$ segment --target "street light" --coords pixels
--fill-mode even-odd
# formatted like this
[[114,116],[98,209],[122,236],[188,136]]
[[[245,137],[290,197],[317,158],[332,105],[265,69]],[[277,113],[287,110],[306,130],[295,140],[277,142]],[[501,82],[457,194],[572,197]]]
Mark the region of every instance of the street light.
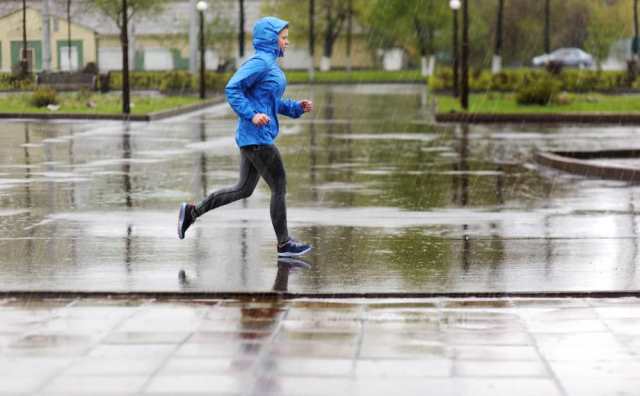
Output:
[[461,106],[464,111],[467,111],[469,107],[469,54],[470,50],[469,35],[469,0],[462,0],[462,9],[463,13],[462,18],[462,46],[461,89]]
[[458,55],[458,11],[461,5],[460,0],[450,0],[449,5],[452,10],[453,18],[453,44],[452,48],[453,58],[453,96],[458,98],[459,92],[459,81],[458,72],[459,68]]
[[196,7],[199,12],[200,32],[199,30],[200,53],[200,77],[199,81],[200,95],[200,99],[205,99],[206,95],[205,88],[205,50],[204,27],[204,13],[208,7],[208,3],[203,0],[197,1]]

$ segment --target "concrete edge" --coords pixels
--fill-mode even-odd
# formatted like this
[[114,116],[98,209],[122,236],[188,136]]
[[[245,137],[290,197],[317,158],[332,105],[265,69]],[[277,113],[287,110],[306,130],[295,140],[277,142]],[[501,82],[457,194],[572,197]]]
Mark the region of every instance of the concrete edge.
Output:
[[203,109],[224,102],[223,96],[219,96],[200,103],[182,106],[175,108],[154,113],[125,115],[121,114],[93,114],[71,113],[4,113],[0,112],[0,119],[17,119],[40,120],[100,120],[123,121],[146,122],[159,120],[185,114]]
[[148,121],[154,121],[172,117],[184,114],[201,110],[224,102],[224,96],[216,96],[216,97],[206,100],[203,102],[191,105],[187,105],[163,111],[152,113],[147,114],[148,118]]
[[563,154],[567,154],[559,152],[557,153],[551,152],[536,152],[534,155],[534,160],[542,165],[570,173],[586,176],[591,176],[605,179],[629,182],[635,182],[640,181],[640,169],[628,167],[611,165],[599,164],[588,162],[582,159],[572,158]]
[[169,300],[209,300],[213,299],[250,300],[284,300],[310,298],[315,299],[405,299],[416,298],[433,299],[437,298],[464,299],[472,298],[481,299],[525,298],[538,299],[561,298],[640,298],[640,290],[630,290],[628,291],[563,291],[523,292],[453,292],[431,293],[388,293],[382,292],[360,293],[302,293],[280,292],[177,292],[154,291],[134,292],[88,291],[0,291],[0,298],[43,299],[88,298],[117,299],[146,299]]
[[402,85],[410,85],[425,84],[427,80],[403,80],[397,81],[391,80],[371,81],[363,80],[363,81],[354,79],[349,81],[345,80],[327,81],[304,81],[288,82],[288,85],[354,85],[375,85],[379,84],[382,85],[386,84],[389,85],[395,84]]
[[640,125],[640,113],[622,113],[618,114],[610,113],[514,113],[510,114],[500,113],[468,113],[457,112],[453,113],[436,113],[435,118],[436,122],[449,123],[453,122],[458,123],[582,123],[626,125]]

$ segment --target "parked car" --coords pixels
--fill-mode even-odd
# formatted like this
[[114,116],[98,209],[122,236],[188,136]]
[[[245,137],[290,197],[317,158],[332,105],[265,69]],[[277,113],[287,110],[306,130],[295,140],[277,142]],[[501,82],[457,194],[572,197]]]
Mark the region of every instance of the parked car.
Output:
[[553,61],[560,63],[564,66],[583,67],[592,67],[594,63],[593,56],[578,48],[560,48],[550,53],[534,57],[532,61],[534,66],[543,66]]

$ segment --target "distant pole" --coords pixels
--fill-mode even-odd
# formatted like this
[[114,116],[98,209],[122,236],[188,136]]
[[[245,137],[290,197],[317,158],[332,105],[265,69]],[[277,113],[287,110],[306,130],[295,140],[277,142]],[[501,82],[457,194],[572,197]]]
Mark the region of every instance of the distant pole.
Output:
[[352,0],[348,0],[348,9],[347,32],[347,46],[346,50],[347,60],[347,71],[350,72],[352,71],[352,31],[353,27],[352,24],[353,4]]
[[502,34],[503,30],[503,20],[504,0],[498,0],[498,5],[496,25],[496,35],[495,48],[493,60],[492,65],[492,73],[497,73],[501,71],[502,65],[502,60],[501,56],[503,40]]
[[452,26],[452,37],[453,41],[452,46],[453,70],[453,97],[459,97],[459,52],[458,35],[459,31],[458,24],[458,10],[461,5],[460,0],[450,0],[450,6],[452,10],[453,21]]
[[128,5],[127,0],[122,0],[122,32],[121,32],[123,64],[123,85],[122,87],[123,91],[122,95],[123,99],[123,113],[127,115],[130,114],[130,98],[129,65],[128,18]]
[[468,110],[469,104],[469,54],[470,50],[469,37],[469,19],[468,0],[462,0],[463,10],[463,25],[462,48],[462,88],[461,105],[463,110]]
[[245,0],[239,0],[239,33],[238,37],[239,53],[239,57],[241,61],[244,57],[245,51],[245,30],[244,32],[245,24],[244,1]]
[[314,66],[315,44],[315,0],[309,0],[309,46],[310,64],[309,68],[310,80],[313,81],[314,79],[314,74],[315,70]]
[[634,24],[634,37],[632,45],[632,52],[634,60],[638,60],[638,54],[640,51],[640,39],[639,35],[638,12],[638,0],[634,0],[634,8],[633,12]]
[[205,61],[205,34],[204,17],[204,13],[208,6],[207,2],[203,0],[199,0],[196,6],[199,13],[199,35],[200,57],[200,68],[199,89],[199,93],[200,99],[204,100],[206,97],[206,89],[205,72],[206,68]]
[[27,37],[26,6],[26,0],[23,0],[23,44],[20,65],[20,69],[22,76],[26,76],[28,74],[29,70],[28,58],[27,51],[28,53],[27,45],[28,45],[27,41]]
[[200,33],[199,31],[200,43],[200,99],[205,99],[206,95],[205,82],[205,67],[206,69],[205,60],[205,54],[204,31],[204,12],[200,11],[199,15],[200,25]]
[[67,44],[68,60],[69,70],[72,70],[72,63],[71,42],[71,0],[67,0],[67,23],[68,31]]
[[50,7],[50,0],[43,0],[42,6],[43,8],[42,22],[43,28],[42,48],[43,50],[43,71],[50,72],[52,67],[51,62],[51,27],[50,22],[51,18]]
[[550,0],[545,0],[545,9],[544,14],[545,12],[544,34],[544,48],[545,54],[549,54],[551,52],[550,49]]

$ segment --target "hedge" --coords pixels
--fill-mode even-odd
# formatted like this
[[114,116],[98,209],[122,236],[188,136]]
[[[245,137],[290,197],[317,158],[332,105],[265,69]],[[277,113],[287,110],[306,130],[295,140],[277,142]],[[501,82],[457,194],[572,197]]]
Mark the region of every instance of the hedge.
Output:
[[0,90],[30,90],[34,88],[34,79],[21,80],[16,78],[14,74],[6,72],[4,73],[0,73]]
[[[579,92],[604,91],[602,92],[625,90],[631,88],[640,90],[640,79],[635,80],[631,85],[627,83],[627,73],[622,71],[602,71],[571,69],[565,69],[560,74],[551,76],[559,83],[561,91]],[[535,83],[547,77],[549,73],[541,69],[509,69],[493,75],[488,70],[470,72],[469,88],[474,91],[496,91],[505,92],[516,91],[522,85]],[[439,68],[429,81],[429,86],[433,91],[451,90],[453,85],[453,74],[451,68]]]
[[[177,94],[189,93],[197,91],[199,84],[199,76],[191,74],[185,71],[140,71],[140,72],[130,72],[130,85],[132,89],[136,90],[159,89],[162,93]],[[207,72],[205,75],[205,85],[208,91],[222,91],[231,74],[227,73]],[[122,90],[122,72],[109,72],[109,86],[111,90]]]

